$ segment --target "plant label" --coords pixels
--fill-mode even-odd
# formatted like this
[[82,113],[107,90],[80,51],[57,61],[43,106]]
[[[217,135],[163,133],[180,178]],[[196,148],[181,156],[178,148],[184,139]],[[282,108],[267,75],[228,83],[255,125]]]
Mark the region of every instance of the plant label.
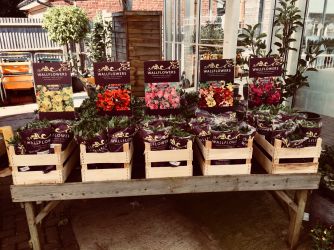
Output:
[[148,114],[155,114],[166,115],[176,113],[180,106],[180,92],[181,88],[180,79],[180,67],[178,61],[148,61],[144,63],[145,92],[145,101]]
[[251,58],[249,64],[249,71],[248,106],[251,108],[263,105],[279,105],[282,101],[282,87],[285,83],[282,77],[282,61],[280,58],[269,57],[265,58]]
[[233,93],[234,71],[234,64],[232,59],[222,59],[218,60],[200,60],[200,81],[199,92],[200,94],[199,107],[205,110],[213,112],[218,113],[230,110],[233,106]]
[[56,119],[75,119],[73,98],[72,81],[70,70],[67,63],[54,62],[56,63],[34,63],[33,66],[34,78],[36,89],[36,98],[38,106],[39,118],[42,119],[47,119],[51,120]]
[[129,115],[131,112],[130,106],[131,102],[131,96],[130,73],[130,62],[102,62],[98,63],[94,63],[94,73],[95,81],[97,88],[97,99],[96,106],[100,113],[112,115]]

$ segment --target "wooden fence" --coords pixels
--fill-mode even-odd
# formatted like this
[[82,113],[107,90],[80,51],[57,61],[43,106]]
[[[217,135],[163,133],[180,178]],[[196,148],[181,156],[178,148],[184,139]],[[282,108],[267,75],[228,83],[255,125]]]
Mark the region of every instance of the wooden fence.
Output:
[[60,51],[61,47],[52,41],[48,38],[47,31],[42,28],[41,19],[35,18],[0,18],[0,52],[19,51],[35,52],[40,51]]

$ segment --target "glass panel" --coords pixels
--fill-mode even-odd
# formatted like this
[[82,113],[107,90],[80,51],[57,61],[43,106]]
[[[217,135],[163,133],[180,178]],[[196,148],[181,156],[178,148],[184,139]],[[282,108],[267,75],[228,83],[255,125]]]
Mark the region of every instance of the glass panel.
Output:
[[[199,43],[202,45],[211,45],[214,47],[201,46],[199,50],[199,56],[202,57],[202,55],[211,53],[215,55],[212,56],[217,56],[222,53],[222,49],[224,34],[223,27],[224,27],[226,0],[206,0],[201,2],[200,27],[200,39]],[[216,45],[221,47],[220,48],[215,48]]]
[[301,58],[305,58],[305,50],[311,46],[321,44],[320,48],[325,51],[317,57],[317,59],[312,66],[318,69],[318,73],[306,73],[309,77],[310,88],[301,88],[297,93],[296,102],[297,108],[333,117],[334,115],[333,102],[334,94],[334,88],[332,82],[334,67],[334,0],[309,0],[308,12],[305,18],[304,35],[302,45]]

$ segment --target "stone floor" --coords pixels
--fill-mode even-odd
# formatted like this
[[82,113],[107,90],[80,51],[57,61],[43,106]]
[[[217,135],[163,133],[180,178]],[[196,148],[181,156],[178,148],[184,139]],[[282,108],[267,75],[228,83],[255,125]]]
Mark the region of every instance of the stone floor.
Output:
[[[88,250],[95,249],[99,250],[118,249],[168,249],[189,249],[266,250],[285,250],[288,221],[287,217],[269,193],[265,192],[249,192],[245,193],[232,193],[166,196],[94,200],[66,202],[61,205],[47,217],[42,227],[44,249],[79,249]],[[29,249],[29,235],[24,211],[19,204],[11,202],[9,187],[12,177],[0,178],[0,249],[7,250],[22,250]],[[23,115],[15,115],[0,118],[0,126],[11,124],[15,129],[35,117],[33,113],[28,113]],[[334,144],[334,118],[323,117],[323,133],[324,144]],[[311,249],[306,228],[302,234],[300,250]]]

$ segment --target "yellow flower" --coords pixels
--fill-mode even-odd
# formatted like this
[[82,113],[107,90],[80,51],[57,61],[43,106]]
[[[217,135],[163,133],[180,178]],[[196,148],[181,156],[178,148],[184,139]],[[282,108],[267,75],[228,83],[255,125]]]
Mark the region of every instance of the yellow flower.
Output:
[[70,111],[68,112],[74,111],[74,107],[68,106],[66,106],[65,109],[65,111]]
[[216,105],[216,101],[214,100],[213,96],[209,96],[211,95],[207,96],[205,100],[206,100],[208,108],[209,107],[214,107]]
[[61,102],[63,98],[62,97],[61,95],[55,95],[53,98],[53,102]]
[[67,95],[63,95],[63,100],[66,101],[70,99],[70,96],[66,94]]
[[229,85],[228,83],[226,88],[230,91],[232,92],[233,90],[233,86],[230,82]]

